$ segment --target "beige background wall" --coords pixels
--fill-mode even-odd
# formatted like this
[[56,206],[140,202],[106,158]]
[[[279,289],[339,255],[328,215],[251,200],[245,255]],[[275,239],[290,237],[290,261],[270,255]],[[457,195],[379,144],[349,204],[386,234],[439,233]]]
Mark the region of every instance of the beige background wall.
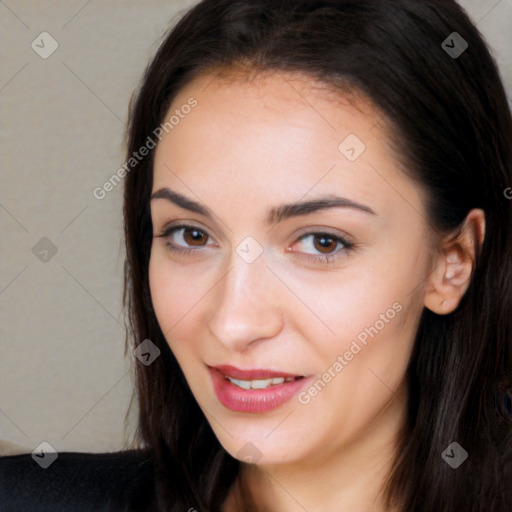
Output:
[[[129,98],[166,28],[196,0],[131,0],[29,1],[0,0],[1,57],[0,78],[0,176],[0,455],[34,450],[44,440],[58,451],[112,451],[122,449],[134,430],[135,414],[124,424],[134,382],[129,367],[129,356],[124,357],[124,335],[121,309],[122,255],[121,185],[100,201],[93,196],[93,189],[103,184],[123,164],[122,137]],[[508,91],[512,94],[512,41],[509,34],[512,24],[512,0],[461,0],[488,41],[500,65]],[[43,57],[57,43],[58,47],[48,58]]]

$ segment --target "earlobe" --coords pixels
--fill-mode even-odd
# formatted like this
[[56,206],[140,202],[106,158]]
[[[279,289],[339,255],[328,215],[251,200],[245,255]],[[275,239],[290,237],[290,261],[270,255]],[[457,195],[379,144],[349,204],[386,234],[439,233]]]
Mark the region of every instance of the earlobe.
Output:
[[482,209],[473,209],[468,214],[462,227],[455,237],[451,234],[442,241],[436,258],[434,271],[430,274],[425,289],[424,303],[426,307],[436,314],[444,315],[453,312],[458,306],[464,294],[469,286],[475,265],[476,255],[480,250],[485,234],[485,215]]

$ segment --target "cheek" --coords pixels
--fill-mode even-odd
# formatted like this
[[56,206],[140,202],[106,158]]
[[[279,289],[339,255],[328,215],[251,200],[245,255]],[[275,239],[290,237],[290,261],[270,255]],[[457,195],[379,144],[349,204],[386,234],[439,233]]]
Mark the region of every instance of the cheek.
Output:
[[304,320],[303,331],[313,349],[311,359],[318,380],[298,398],[310,417],[324,418],[321,423],[333,440],[347,440],[355,436],[373,422],[403,382],[413,343],[416,326],[417,314],[415,307],[411,307],[413,297],[406,294],[411,290],[399,283],[378,281],[376,273],[369,277],[367,281],[362,274],[360,279],[348,280],[344,283],[331,283],[323,292],[312,297],[314,304],[323,304],[321,315],[323,319],[336,334],[319,335],[320,330],[311,328],[313,322]]
[[352,269],[348,268],[337,273],[320,273],[313,279],[304,280],[304,276],[297,276],[296,281],[288,280],[290,287],[303,304],[296,300],[290,300],[286,316],[293,321],[296,329],[303,333],[305,337],[316,345],[316,352],[321,355],[324,362],[326,356],[331,357],[349,350],[353,340],[358,340],[362,346],[371,340],[384,337],[400,325],[403,320],[406,303],[412,299],[408,294],[411,290],[410,279],[398,278],[390,267],[382,268],[361,265]]
[[157,251],[151,255],[149,266],[149,279],[152,303],[158,322],[163,333],[169,343],[185,326],[191,327],[194,323],[189,320],[193,315],[194,309],[205,294],[205,286],[201,285],[202,281],[194,273],[191,269],[177,268],[164,256]]

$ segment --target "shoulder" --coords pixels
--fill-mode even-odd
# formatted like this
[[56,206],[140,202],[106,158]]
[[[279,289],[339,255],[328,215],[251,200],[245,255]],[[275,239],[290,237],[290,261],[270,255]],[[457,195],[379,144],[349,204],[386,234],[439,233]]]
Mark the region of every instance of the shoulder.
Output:
[[0,457],[0,503],[2,512],[25,510],[36,512],[59,511],[64,510],[97,511],[118,510],[133,492],[135,488],[147,487],[152,480],[153,465],[150,452],[142,450],[129,450],[127,451],[96,453],[74,452],[60,452],[55,460],[46,469],[30,453]]

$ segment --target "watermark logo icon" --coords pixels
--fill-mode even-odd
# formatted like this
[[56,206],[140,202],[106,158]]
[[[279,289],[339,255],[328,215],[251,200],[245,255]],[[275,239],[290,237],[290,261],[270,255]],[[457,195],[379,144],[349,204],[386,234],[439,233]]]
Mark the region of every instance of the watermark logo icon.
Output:
[[237,453],[237,458],[242,460],[248,463],[255,463],[262,458],[262,453],[252,442],[247,442]]
[[237,246],[236,251],[238,255],[248,263],[254,262],[263,252],[263,248],[252,236],[247,237]]
[[457,59],[468,48],[468,44],[466,40],[457,32],[453,32],[444,40],[441,46],[453,59]]
[[366,147],[364,143],[354,134],[350,134],[339,144],[338,149],[350,162],[354,162],[365,151]]
[[44,469],[48,468],[58,457],[57,451],[47,442],[41,442],[32,453],[32,459],[36,462]]
[[57,41],[47,32],[43,31],[32,41],[31,46],[34,51],[43,59],[49,58],[57,49],[59,45]]
[[149,339],[146,339],[142,342],[141,342],[133,352],[134,356],[146,366],[148,366],[158,358],[161,352],[159,348]]
[[456,442],[452,442],[445,450],[442,454],[442,457],[448,465],[450,465],[453,469],[457,469],[468,457],[468,452],[466,452],[462,446]]
[[57,253],[57,247],[50,239],[46,237],[42,237],[32,248],[32,252],[41,262],[46,263]]

